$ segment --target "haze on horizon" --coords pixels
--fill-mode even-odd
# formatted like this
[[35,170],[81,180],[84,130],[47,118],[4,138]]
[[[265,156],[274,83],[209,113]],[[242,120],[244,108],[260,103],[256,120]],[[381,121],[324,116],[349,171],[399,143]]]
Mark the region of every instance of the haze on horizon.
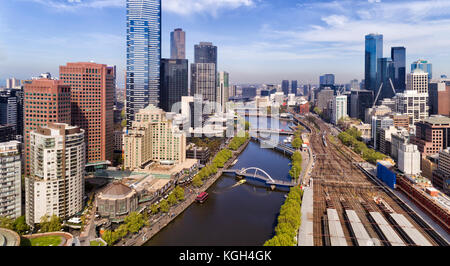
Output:
[[[433,63],[433,75],[450,74],[450,35],[450,0],[396,0],[392,1],[372,0],[312,1],[304,0],[163,0],[162,29],[162,57],[167,58],[170,54],[170,31],[181,27],[186,33],[186,54],[191,64],[193,57],[193,46],[201,41],[213,42],[218,48],[218,70],[230,72],[230,83],[281,83],[282,79],[298,80],[302,83],[318,83],[319,76],[325,73],[335,73],[337,83],[346,83],[355,78],[361,80],[364,75],[364,35],[374,32],[384,34],[384,56],[389,58],[391,46],[405,46],[407,54],[407,72],[412,61],[422,58]],[[17,1],[0,1],[0,80],[11,77],[26,79],[47,71],[58,77],[58,67],[68,62],[92,61],[110,65],[117,65],[118,71],[117,84],[122,88],[124,80],[126,30],[125,0],[15,0]]]

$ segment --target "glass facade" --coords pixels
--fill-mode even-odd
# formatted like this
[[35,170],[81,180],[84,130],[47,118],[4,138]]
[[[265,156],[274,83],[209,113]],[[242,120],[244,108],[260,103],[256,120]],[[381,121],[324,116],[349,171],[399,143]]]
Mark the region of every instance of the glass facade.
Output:
[[289,93],[289,81],[287,80],[283,80],[282,83],[282,92],[285,94],[283,95],[288,95]]
[[150,104],[159,106],[160,78],[161,42],[161,0],[126,0],[127,16],[127,47],[126,92],[126,104],[127,126],[130,127],[136,113]]
[[377,92],[380,85],[381,84],[377,84],[377,72],[378,66],[377,68],[378,59],[382,58],[383,54],[383,35],[377,34],[370,34],[365,36],[365,90],[371,90]]
[[[392,88],[391,81],[395,80],[394,79],[394,65],[391,59],[389,58],[379,58],[377,64],[377,78],[376,82],[378,87],[376,89],[376,93],[375,97],[379,94],[378,99],[377,97],[377,102],[381,102],[383,99],[387,98],[391,98],[396,95],[395,94]],[[381,92],[377,92],[382,83],[383,86],[381,88]]]
[[394,66],[394,78],[393,82],[395,87],[396,92],[403,92],[406,88],[406,51],[405,47],[392,47],[391,50],[391,56]]
[[411,72],[418,68],[423,70],[423,71],[428,73],[428,80],[431,80],[432,78],[432,64],[430,63],[426,60],[419,59],[411,64]]
[[291,93],[295,94],[296,95],[297,95],[298,81],[296,80],[292,80],[291,83]]
[[173,105],[178,102],[181,102],[181,96],[188,96],[188,59],[161,59],[161,108],[167,112],[171,112]]

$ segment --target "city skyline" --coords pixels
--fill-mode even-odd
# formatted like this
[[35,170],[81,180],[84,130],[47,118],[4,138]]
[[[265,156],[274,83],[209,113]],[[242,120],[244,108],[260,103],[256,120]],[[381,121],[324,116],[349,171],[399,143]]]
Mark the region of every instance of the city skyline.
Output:
[[[441,0],[431,1],[352,1],[318,1],[311,3],[304,1],[269,1],[243,0],[221,1],[191,1],[188,8],[181,8],[180,1],[166,0],[162,7],[162,58],[170,58],[170,32],[181,27],[186,33],[186,56],[189,61],[193,62],[194,44],[204,41],[212,42],[219,47],[219,59],[218,71],[225,70],[232,74],[231,83],[280,83],[282,79],[296,80],[306,83],[318,83],[318,76],[324,73],[335,73],[337,83],[347,83],[354,78],[361,80],[364,75],[362,68],[364,64],[364,35],[374,32],[383,34],[385,40],[383,57],[388,57],[389,47],[402,46],[407,48],[406,62],[407,66],[419,59],[425,59],[432,63],[436,78],[450,71],[450,66],[445,63],[450,57],[447,48],[450,42],[445,35],[450,17],[450,3]],[[123,87],[126,56],[124,52],[126,44],[124,40],[126,33],[125,0],[81,0],[62,1],[22,0],[11,3],[1,2],[0,7],[0,33],[5,37],[0,42],[0,83],[12,75],[23,80],[47,71],[56,76],[58,66],[68,62],[93,61],[118,67],[118,86]],[[269,21],[262,15],[271,10],[274,19]]]

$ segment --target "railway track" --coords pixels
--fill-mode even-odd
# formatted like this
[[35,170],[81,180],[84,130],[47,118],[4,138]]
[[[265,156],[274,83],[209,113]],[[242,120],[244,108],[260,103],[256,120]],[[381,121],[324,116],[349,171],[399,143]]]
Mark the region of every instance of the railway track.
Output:
[[357,245],[357,240],[347,217],[344,213],[348,210],[354,210],[368,234],[379,245],[391,245],[380,233],[379,228],[369,216],[369,210],[382,213],[384,209],[374,202],[374,197],[379,197],[389,205],[395,213],[403,214],[410,223],[434,245],[449,245],[413,211],[378,180],[373,178],[360,167],[358,163],[364,162],[361,157],[343,145],[337,140],[333,141],[325,133],[330,131],[328,127],[323,121],[316,119],[315,124],[305,122],[311,129],[310,144],[316,159],[312,174],[314,185],[314,224],[313,229],[315,246],[330,245],[330,240],[327,217],[327,208],[331,205],[337,212],[342,225],[343,232],[348,245]]

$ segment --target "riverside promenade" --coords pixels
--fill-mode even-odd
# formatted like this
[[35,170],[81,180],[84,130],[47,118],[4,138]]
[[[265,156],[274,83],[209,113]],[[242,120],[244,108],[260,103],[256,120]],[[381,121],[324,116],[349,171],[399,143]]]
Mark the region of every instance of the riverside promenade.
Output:
[[141,246],[144,244],[172,221],[185,210],[193,203],[194,203],[198,193],[205,191],[221,177],[223,173],[223,170],[228,168],[232,163],[245,149],[250,141],[249,138],[238,150],[233,152],[233,156],[226,162],[223,168],[218,169],[218,172],[214,176],[207,179],[203,185],[199,188],[195,188],[189,187],[185,189],[185,200],[173,206],[169,209],[168,213],[158,215],[150,220],[150,225],[143,228],[136,234],[130,238],[126,238],[121,240],[114,245],[119,246]]

